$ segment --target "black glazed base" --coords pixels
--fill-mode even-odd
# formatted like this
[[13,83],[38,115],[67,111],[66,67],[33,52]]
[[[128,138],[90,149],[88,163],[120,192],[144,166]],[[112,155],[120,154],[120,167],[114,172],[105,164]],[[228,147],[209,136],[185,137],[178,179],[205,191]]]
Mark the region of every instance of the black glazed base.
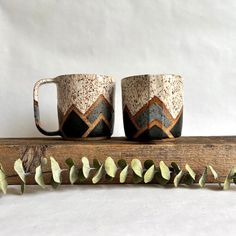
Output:
[[[166,126],[160,122],[163,122],[156,119],[152,119],[149,117],[145,117],[146,120],[149,119],[148,124],[143,127],[139,127],[135,121],[135,120],[127,110],[124,110],[124,127],[126,136],[128,140],[145,140],[143,141],[151,140],[155,140],[172,139],[180,137],[182,132],[183,116],[183,111],[169,127],[164,127]],[[164,126],[161,129],[160,126]]]
[[81,113],[75,105],[72,105],[70,109],[68,110],[66,114],[62,113],[58,107],[58,112],[61,136],[65,139],[70,140],[98,140],[110,138],[113,132],[114,120],[114,113],[113,108],[106,100],[102,95],[97,100],[89,109],[85,114]]

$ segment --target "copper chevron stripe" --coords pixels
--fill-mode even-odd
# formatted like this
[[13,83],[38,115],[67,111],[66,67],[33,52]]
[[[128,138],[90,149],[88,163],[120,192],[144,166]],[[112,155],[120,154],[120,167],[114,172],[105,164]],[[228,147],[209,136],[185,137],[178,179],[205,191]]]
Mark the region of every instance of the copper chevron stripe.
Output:
[[147,130],[151,129],[153,126],[157,126],[158,127],[170,138],[174,138],[174,136],[170,133],[169,129],[168,131],[165,127],[164,128],[160,121],[156,120],[153,120],[148,126],[141,129],[134,135],[134,138],[138,138],[141,134]]
[[[130,121],[138,131],[137,132],[133,137],[133,138],[137,138],[146,131],[150,130],[154,127],[152,126],[156,126],[159,128],[170,138],[174,138],[174,136],[171,132],[171,131],[175,126],[178,122],[183,112],[183,106],[181,109],[177,117],[174,119],[168,110],[163,102],[161,102],[161,100],[156,97],[154,97],[146,104],[133,116],[132,115],[129,110],[127,106],[125,106],[124,111],[125,112],[127,113],[130,120]],[[151,105],[156,104],[160,106],[163,110],[163,114],[170,120],[171,124],[168,128],[164,126],[162,122],[160,120],[156,119],[152,121],[143,127],[139,127],[139,126],[136,122],[137,117],[138,117],[148,110]]]
[[153,104],[158,104],[163,110],[163,114],[172,122],[174,122],[175,119],[173,117],[170,113],[166,106],[158,97],[155,96],[145,104],[134,116],[135,121],[136,119],[136,118],[144,112]]
[[111,124],[107,121],[103,114],[100,114],[96,120],[94,121],[92,125],[90,125],[89,129],[84,133],[82,137],[88,137],[88,136],[98,124],[100,121],[104,121],[105,122],[107,126],[111,128]]
[[111,105],[104,96],[102,93],[98,98],[91,106],[84,114],[86,116],[87,116],[98,106],[101,101],[104,101],[108,109],[112,112],[114,111],[112,106]]
[[178,115],[171,125],[171,127],[170,125],[167,129],[169,132],[176,124],[179,120],[181,116],[183,113],[183,107],[182,107]]
[[98,98],[84,114],[73,104],[68,110],[64,116],[60,109],[58,106],[59,113],[63,118],[61,120],[61,124],[60,128],[62,127],[68,116],[71,112],[72,110],[78,114],[84,121],[89,127],[91,124],[87,117],[97,106],[102,101],[104,101],[106,105],[111,112],[114,112],[113,107],[111,105],[103,95],[100,95]]
[[87,111],[87,112],[83,114],[74,104],[69,108],[65,115],[64,116],[58,106],[58,113],[59,117],[60,129],[64,135],[65,136],[66,136],[63,131],[63,127],[68,118],[72,112],[72,111],[76,113],[84,122],[88,127],[88,128],[82,136],[83,137],[87,137],[94,129],[99,123],[100,121],[104,121],[104,122],[110,129],[112,128],[112,124],[107,120],[103,114],[99,114],[99,115],[96,120],[91,123],[87,117],[92,113],[101,102],[105,103],[106,106],[110,111],[112,113],[114,112],[113,108],[103,95],[100,95],[98,98]]

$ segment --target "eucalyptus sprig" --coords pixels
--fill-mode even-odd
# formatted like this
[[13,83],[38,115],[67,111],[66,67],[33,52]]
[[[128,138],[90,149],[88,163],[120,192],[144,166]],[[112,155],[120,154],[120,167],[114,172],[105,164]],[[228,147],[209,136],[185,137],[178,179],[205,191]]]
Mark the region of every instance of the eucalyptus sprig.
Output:
[[[16,160],[14,164],[14,168],[16,175],[8,177],[0,163],[0,188],[5,195],[7,192],[8,184],[7,179],[18,176],[22,183],[21,186],[21,191],[23,194],[26,184],[27,176],[33,175],[36,183],[43,188],[46,187],[44,179],[44,174],[51,174],[52,178],[51,185],[55,188],[59,187],[63,181],[62,180],[62,173],[66,172],[71,184],[81,183],[85,181],[97,184],[103,179],[111,182],[117,177],[122,185],[127,182],[127,178],[132,179],[134,184],[142,183],[146,184],[150,183],[157,184],[164,186],[167,184],[172,184],[176,187],[183,185],[189,186],[197,182],[201,188],[205,187],[206,182],[209,174],[213,176],[215,180],[219,185],[221,189],[228,190],[232,182],[236,184],[236,167],[231,168],[227,175],[228,176],[219,176],[215,169],[210,165],[205,166],[203,170],[202,175],[198,176],[188,163],[186,164],[184,169],[181,169],[177,163],[173,162],[169,166],[163,161],[159,162],[158,166],[156,166],[153,160],[147,160],[143,163],[138,159],[133,159],[129,162],[123,159],[120,160],[116,163],[112,157],[107,157],[103,163],[96,159],[95,158],[91,164],[87,157],[81,157],[80,164],[76,164],[73,159],[70,158],[66,159],[65,163],[68,168],[63,169],[54,157],[47,158],[43,158],[41,164],[35,168],[35,173],[26,173],[21,159]],[[45,171],[48,160],[50,163],[50,171]],[[223,188],[221,186],[221,178],[225,178]]]

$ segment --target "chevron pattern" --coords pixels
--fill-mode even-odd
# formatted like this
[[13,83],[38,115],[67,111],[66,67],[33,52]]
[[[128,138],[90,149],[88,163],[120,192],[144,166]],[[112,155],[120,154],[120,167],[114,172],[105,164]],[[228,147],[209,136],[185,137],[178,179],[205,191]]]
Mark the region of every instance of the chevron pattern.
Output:
[[133,116],[126,105],[124,108],[124,125],[126,136],[131,139],[157,139],[172,138],[181,136],[182,125],[183,117],[183,107],[177,117],[174,119],[168,110],[165,105],[158,97],[155,96],[146,104]]
[[103,95],[100,95],[97,100],[93,104],[87,111],[84,115],[79,109],[73,104],[64,116],[58,107],[58,109],[60,128],[61,133],[64,138],[68,138],[72,139],[77,138],[100,137],[111,137],[113,130],[114,116],[114,112],[113,108]]

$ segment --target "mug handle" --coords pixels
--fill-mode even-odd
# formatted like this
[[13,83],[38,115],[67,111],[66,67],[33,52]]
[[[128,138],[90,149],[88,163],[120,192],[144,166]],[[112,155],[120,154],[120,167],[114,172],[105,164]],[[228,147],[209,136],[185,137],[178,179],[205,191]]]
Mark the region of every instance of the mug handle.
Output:
[[51,83],[56,83],[55,80],[56,79],[43,79],[36,82],[36,83],[33,90],[34,108],[34,114],[35,122],[36,126],[41,133],[48,136],[55,136],[60,135],[60,130],[56,131],[52,131],[52,132],[44,130],[41,125],[40,117],[39,106],[39,89],[41,85]]

